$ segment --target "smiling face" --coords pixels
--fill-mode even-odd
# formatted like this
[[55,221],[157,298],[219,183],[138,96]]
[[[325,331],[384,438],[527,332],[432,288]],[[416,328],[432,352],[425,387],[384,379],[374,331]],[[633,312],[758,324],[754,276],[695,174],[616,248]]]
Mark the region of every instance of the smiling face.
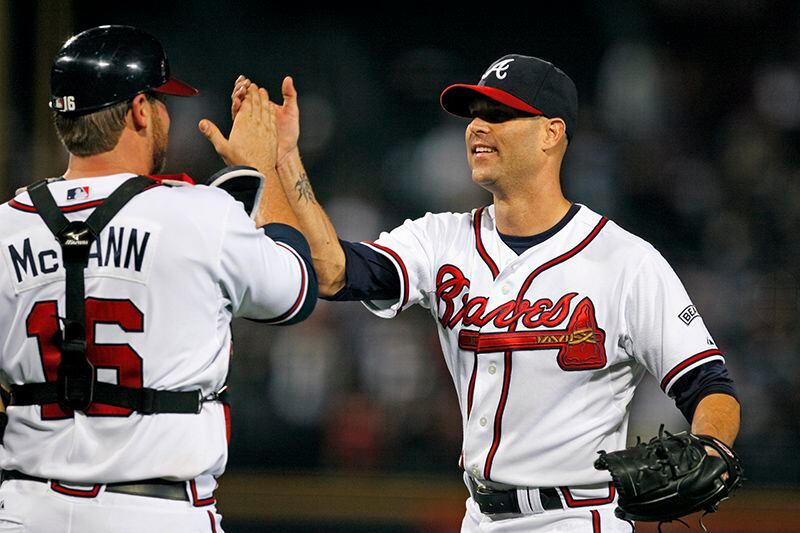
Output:
[[519,111],[484,97],[478,97],[469,105],[472,120],[466,129],[465,137],[467,150],[468,162],[472,170],[473,181],[491,192],[497,191],[505,183],[523,179],[528,175],[535,174],[537,169],[543,165],[545,155],[541,149],[545,125],[550,119]]

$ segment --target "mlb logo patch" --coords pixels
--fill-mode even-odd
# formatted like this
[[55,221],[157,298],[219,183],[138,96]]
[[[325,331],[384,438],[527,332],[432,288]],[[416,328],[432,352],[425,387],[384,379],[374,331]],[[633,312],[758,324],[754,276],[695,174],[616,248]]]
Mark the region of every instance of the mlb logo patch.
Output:
[[87,199],[90,194],[90,186],[80,187],[74,188],[67,190],[66,200],[80,200]]

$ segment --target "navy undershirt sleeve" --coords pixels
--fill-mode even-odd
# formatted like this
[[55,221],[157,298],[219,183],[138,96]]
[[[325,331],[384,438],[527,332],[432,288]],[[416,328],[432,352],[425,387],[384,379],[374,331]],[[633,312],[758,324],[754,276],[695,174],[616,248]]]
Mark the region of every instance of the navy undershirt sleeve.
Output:
[[692,370],[679,378],[671,388],[669,394],[675,401],[676,405],[687,420],[691,423],[696,407],[704,397],[714,393],[721,393],[730,395],[738,400],[732,379],[729,374],[726,365],[721,361],[712,361]]
[[335,295],[328,297],[321,297],[322,299],[338,301],[389,300],[398,299],[400,295],[400,279],[395,265],[384,255],[363,244],[340,240],[346,259],[346,279],[345,286]]

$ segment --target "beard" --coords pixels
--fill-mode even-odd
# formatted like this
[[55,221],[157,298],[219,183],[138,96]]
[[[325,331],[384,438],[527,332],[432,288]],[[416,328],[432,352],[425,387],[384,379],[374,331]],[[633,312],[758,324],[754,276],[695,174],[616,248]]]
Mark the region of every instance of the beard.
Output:
[[153,122],[152,145],[152,153],[151,174],[157,174],[162,173],[166,165],[166,159],[168,140],[168,133],[163,123],[160,118],[160,114],[156,108],[157,104],[153,104]]

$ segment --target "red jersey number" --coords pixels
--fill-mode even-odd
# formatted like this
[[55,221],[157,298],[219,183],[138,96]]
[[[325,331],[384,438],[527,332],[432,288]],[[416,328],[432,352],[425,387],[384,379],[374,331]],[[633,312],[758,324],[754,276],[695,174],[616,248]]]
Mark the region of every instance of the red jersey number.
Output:
[[[100,344],[95,342],[96,324],[107,324],[117,326],[126,332],[143,332],[143,313],[129,300],[117,300],[94,298],[86,298],[86,328],[87,358],[94,366],[96,371],[104,369],[116,375],[116,383],[125,387],[138,388],[143,387],[142,374],[142,359],[129,344]],[[27,336],[36,337],[46,381],[55,382],[57,378],[57,369],[61,359],[61,354],[55,342],[56,335],[59,331],[58,307],[56,301],[42,301],[34,305],[26,321]],[[89,416],[129,416],[133,410],[103,404],[94,403],[84,413]],[[42,405],[41,414],[43,420],[50,420],[71,418],[74,413],[70,410],[64,410],[57,404]]]

